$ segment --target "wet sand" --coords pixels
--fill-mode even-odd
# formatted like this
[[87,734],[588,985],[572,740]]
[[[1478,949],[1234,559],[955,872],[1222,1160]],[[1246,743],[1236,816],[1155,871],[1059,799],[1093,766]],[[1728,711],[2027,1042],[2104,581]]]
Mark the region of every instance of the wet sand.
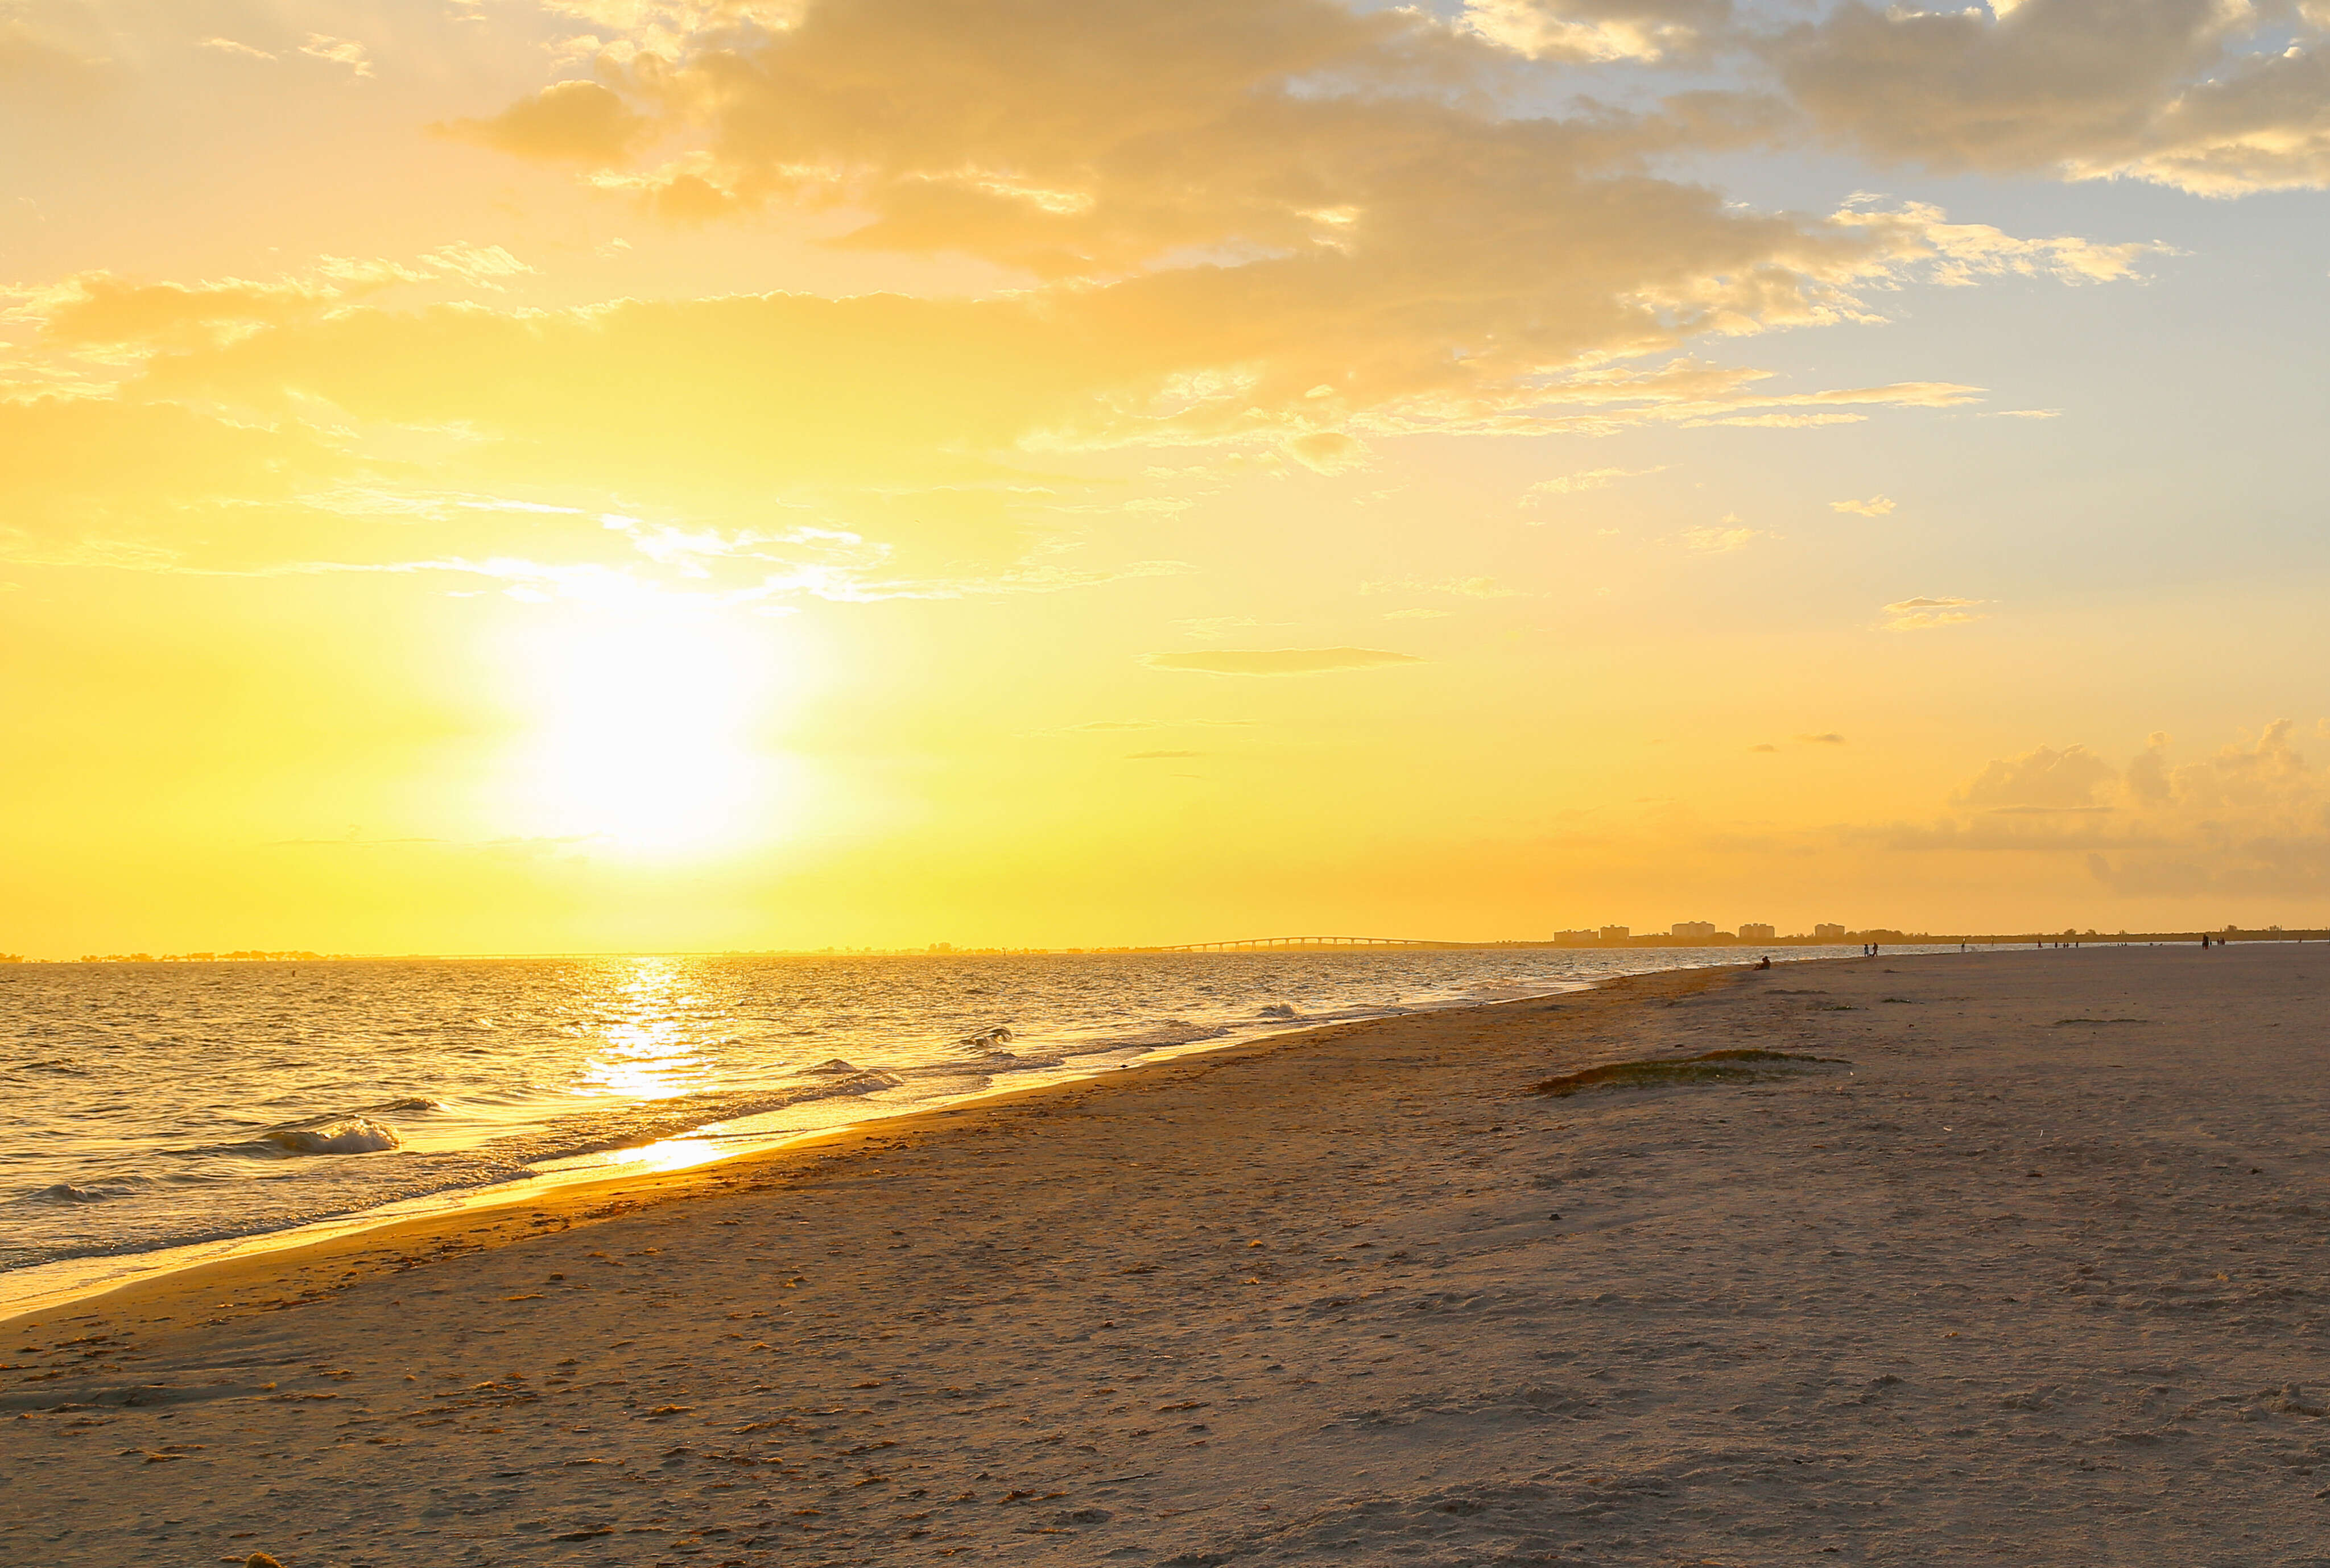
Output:
[[[1643,977],[1579,996],[1354,1025],[862,1129],[810,1148],[414,1223],[191,1271],[0,1327],[0,1553],[43,1564],[210,1564],[263,1550],[288,1564],[1128,1563],[2330,1564],[2329,1161],[2322,1111],[2330,944],[1905,957]],[[1604,1062],[1742,1047],[1833,1058],[1765,1080],[1532,1095],[1531,1083]]]

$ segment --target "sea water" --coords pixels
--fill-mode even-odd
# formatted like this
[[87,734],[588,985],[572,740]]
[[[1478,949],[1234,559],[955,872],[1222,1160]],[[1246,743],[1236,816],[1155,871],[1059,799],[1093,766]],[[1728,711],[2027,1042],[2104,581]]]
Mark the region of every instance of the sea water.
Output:
[[[4,966],[0,977],[0,1303],[150,1270],[156,1260],[346,1219],[445,1206],[588,1174],[680,1167],[856,1121],[1333,1022],[1550,994],[1629,971],[1743,962],[1738,948],[1688,949],[1317,949],[1194,954],[783,958],[633,958]],[[1838,957],[1859,949],[1796,948],[1785,958]]]

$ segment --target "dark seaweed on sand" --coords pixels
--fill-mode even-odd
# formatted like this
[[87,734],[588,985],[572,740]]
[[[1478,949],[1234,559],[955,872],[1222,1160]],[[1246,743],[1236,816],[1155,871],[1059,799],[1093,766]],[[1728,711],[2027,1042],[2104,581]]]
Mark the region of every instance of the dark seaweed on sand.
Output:
[[1609,1063],[1549,1079],[1530,1086],[1530,1092],[1564,1098],[1591,1088],[1651,1087],[1728,1081],[1752,1081],[1785,1075],[1798,1070],[1792,1067],[1744,1064],[1836,1063],[1838,1059],[1755,1049],[1728,1049],[1680,1059],[1643,1060]]

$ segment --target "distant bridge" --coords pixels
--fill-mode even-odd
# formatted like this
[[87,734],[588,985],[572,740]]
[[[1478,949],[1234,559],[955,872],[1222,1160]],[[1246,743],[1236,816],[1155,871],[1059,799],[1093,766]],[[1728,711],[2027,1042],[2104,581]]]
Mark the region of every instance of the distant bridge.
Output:
[[1463,942],[1372,937],[1334,936],[1289,936],[1257,939],[1247,939],[1166,946],[1145,950],[1171,952],[1228,951],[1253,951],[1276,949],[1325,947],[1361,947],[1457,949],[1476,945]]

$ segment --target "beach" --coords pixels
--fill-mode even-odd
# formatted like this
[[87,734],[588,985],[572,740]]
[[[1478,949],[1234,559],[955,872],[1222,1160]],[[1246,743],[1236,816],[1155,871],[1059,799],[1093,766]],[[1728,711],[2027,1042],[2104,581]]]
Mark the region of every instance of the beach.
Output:
[[[190,1270],[0,1325],[0,1540],[12,1562],[91,1565],[235,1563],[261,1551],[291,1568],[400,1563],[1770,1563],[2330,1564],[2330,1359],[2322,1337],[2330,1185],[2320,1106],[2330,944],[2262,944],[1876,958],[1638,976],[1572,995],[1348,1024],[849,1129],[800,1148],[403,1224]],[[1757,1050],[1713,1081],[1533,1093],[1548,1079],[1611,1063]]]

